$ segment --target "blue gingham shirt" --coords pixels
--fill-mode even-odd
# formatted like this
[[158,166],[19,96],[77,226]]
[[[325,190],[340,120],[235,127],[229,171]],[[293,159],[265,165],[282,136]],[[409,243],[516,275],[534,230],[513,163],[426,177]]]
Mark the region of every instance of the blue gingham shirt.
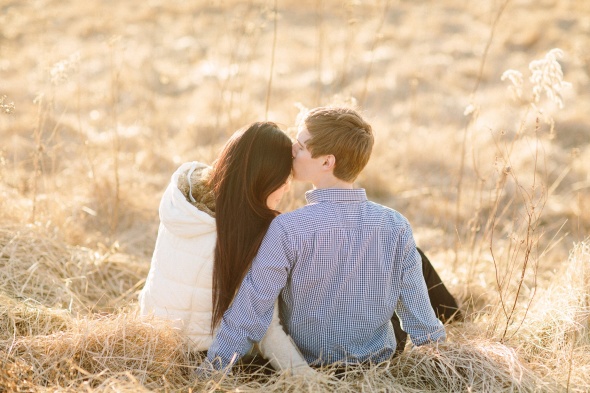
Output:
[[390,319],[395,311],[414,344],[419,345],[445,339],[445,332],[430,304],[419,257],[408,221],[397,211],[369,201],[363,189],[317,189],[306,193],[307,205],[292,212],[283,214],[273,220],[249,271],[245,277],[231,307],[225,313],[219,330],[208,352],[208,359],[217,369],[226,368],[251,349],[252,344],[261,340],[271,321],[275,301],[280,294],[280,315],[285,329],[291,336],[308,363],[312,365],[324,365],[337,362],[356,363],[369,360],[379,362],[390,358],[397,346]]

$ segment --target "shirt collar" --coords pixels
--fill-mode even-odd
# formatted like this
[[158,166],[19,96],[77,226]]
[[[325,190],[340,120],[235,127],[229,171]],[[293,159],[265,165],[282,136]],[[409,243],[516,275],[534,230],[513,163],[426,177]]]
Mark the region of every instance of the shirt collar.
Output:
[[308,204],[324,202],[362,202],[367,200],[365,189],[315,189],[306,192],[305,195]]

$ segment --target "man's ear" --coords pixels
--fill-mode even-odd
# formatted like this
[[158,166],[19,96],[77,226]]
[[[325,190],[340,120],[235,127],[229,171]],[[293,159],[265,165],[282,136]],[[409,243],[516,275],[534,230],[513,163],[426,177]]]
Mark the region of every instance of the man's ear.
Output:
[[336,160],[335,156],[333,155],[327,155],[322,158],[323,162],[322,164],[322,168],[328,170],[332,170],[335,168]]

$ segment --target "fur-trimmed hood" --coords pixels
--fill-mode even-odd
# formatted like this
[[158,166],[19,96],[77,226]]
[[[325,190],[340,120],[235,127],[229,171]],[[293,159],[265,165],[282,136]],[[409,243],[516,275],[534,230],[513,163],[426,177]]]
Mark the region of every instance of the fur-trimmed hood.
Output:
[[[183,164],[175,171],[160,203],[159,212],[161,223],[170,231],[176,235],[184,237],[190,237],[202,235],[216,230],[215,223],[215,201],[213,193],[207,182],[212,168],[204,164],[195,161]],[[187,182],[190,175],[191,183]]]

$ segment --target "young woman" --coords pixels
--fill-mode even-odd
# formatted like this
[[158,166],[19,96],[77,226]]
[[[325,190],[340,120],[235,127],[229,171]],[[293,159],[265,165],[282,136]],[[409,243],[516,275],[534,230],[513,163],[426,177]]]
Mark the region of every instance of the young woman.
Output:
[[[190,339],[196,351],[208,350],[224,313],[229,307],[250,265],[271,222],[279,213],[275,209],[289,185],[292,165],[291,140],[272,122],[258,122],[235,133],[226,144],[212,168],[198,162],[185,163],[173,174],[171,181],[162,198],[159,210],[161,222],[149,273],[140,297],[140,313],[168,319]],[[273,320],[259,347],[261,354],[270,361],[275,369],[289,369],[296,374],[316,373],[307,364],[290,338],[281,327],[278,316],[278,306],[275,305]]]

